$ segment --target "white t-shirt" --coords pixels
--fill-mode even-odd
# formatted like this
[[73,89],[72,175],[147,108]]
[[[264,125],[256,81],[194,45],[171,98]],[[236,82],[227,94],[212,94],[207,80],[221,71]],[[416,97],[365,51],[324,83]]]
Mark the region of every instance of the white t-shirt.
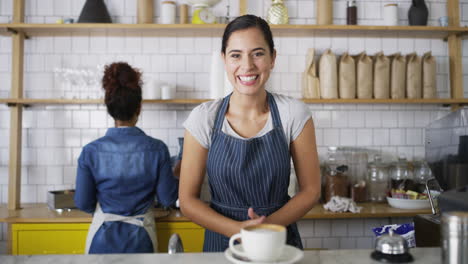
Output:
[[[309,109],[303,102],[288,96],[272,93],[276,103],[285,135],[288,141],[288,146],[300,135],[306,122],[312,117]],[[211,139],[217,112],[222,102],[222,98],[217,100],[206,102],[194,108],[183,125],[200,144],[204,148],[209,149],[211,144]],[[247,139],[237,134],[231,127],[231,126],[225,117],[222,127],[222,132],[228,135],[241,139]],[[269,116],[264,128],[259,131],[253,138],[260,137],[264,135],[273,129],[271,110]]]

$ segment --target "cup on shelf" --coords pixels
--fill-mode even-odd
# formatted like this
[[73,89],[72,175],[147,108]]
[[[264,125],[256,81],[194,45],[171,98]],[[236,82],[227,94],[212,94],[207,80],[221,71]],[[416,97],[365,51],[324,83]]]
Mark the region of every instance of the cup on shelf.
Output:
[[449,23],[449,17],[447,16],[443,16],[439,18],[439,25],[442,27],[447,27]]
[[170,100],[175,98],[175,89],[172,85],[164,83],[164,84],[161,85],[161,99],[166,100]]
[[154,100],[155,99],[161,99],[161,88],[159,84],[154,80],[149,80],[143,84],[143,98],[146,99]]

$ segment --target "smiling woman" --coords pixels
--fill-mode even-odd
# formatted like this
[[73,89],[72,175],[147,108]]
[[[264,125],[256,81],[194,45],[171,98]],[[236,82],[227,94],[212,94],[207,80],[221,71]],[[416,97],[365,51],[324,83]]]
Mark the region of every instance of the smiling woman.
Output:
[[[184,214],[198,224],[206,228],[204,247],[204,251],[223,251],[228,247],[229,237],[238,232],[244,227],[261,223],[272,223],[287,226],[287,243],[302,249],[301,239],[295,222],[311,209],[318,199],[320,190],[319,166],[316,147],[314,127],[308,108],[302,102],[286,96],[267,92],[265,85],[275,64],[276,53],[271,31],[265,20],[252,15],[245,15],[237,18],[227,25],[223,36],[221,54],[229,80],[233,86],[233,93],[224,98],[202,104],[194,109],[184,124],[186,128],[179,189],[180,205]],[[291,170],[290,161],[292,156],[300,190],[293,198],[289,197],[287,192]],[[212,198],[209,206],[200,200],[200,192],[206,170]]]

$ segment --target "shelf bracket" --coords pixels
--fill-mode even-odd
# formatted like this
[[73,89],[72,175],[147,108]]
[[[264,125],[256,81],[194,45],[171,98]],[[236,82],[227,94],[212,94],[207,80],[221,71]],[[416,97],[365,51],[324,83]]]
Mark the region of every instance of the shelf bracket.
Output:
[[9,107],[15,107],[19,105],[21,105],[25,108],[28,108],[32,105],[28,104],[24,104],[13,102],[8,102],[5,104]]
[[18,31],[12,28],[8,27],[6,28],[7,32],[9,32],[16,35],[17,33],[18,35]]
[[[8,27],[7,26],[6,31],[12,34],[16,35],[20,32],[18,30]],[[26,39],[30,39],[30,38],[29,36],[25,34],[24,37]]]

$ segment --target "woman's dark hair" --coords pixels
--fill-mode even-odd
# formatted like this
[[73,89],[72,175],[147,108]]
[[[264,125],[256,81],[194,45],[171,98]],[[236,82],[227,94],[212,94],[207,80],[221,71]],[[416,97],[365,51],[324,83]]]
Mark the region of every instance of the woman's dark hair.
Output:
[[236,31],[243,30],[255,27],[259,29],[262,33],[264,38],[268,45],[270,49],[270,53],[273,54],[274,49],[274,45],[272,33],[270,28],[267,22],[263,19],[254,15],[244,15],[238,17],[229,23],[225,28],[222,40],[222,48],[221,50],[224,55],[225,53],[228,41],[231,35]]
[[116,120],[127,121],[131,120],[140,109],[142,98],[142,89],[141,73],[137,70],[133,68],[128,64],[124,62],[117,62],[105,66],[104,75],[102,79],[102,84],[105,91],[105,105],[106,103],[108,113]]

